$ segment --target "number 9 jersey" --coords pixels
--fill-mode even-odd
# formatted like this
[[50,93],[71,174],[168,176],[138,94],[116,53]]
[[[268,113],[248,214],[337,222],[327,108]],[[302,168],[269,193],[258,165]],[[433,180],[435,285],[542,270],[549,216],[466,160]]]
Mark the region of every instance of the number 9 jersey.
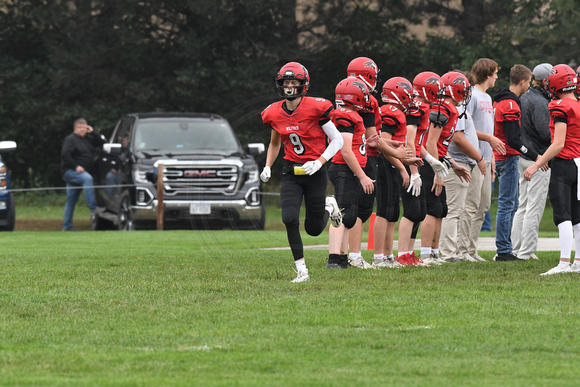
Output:
[[294,111],[289,111],[284,100],[271,104],[261,112],[263,123],[279,133],[284,147],[284,159],[298,163],[302,163],[318,159],[324,152],[326,148],[326,135],[321,126],[330,120],[330,114],[333,109],[333,104],[327,99],[304,96],[299,105]]

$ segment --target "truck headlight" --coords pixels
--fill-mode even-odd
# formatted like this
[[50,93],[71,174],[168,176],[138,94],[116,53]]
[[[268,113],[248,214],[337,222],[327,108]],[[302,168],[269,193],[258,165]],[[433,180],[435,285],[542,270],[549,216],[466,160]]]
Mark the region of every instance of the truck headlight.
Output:
[[133,178],[135,183],[146,183],[148,182],[147,177],[147,172],[144,170],[139,169],[135,169],[133,172]]
[[254,183],[258,181],[259,177],[259,175],[258,170],[252,170],[248,172],[248,176],[247,183]]

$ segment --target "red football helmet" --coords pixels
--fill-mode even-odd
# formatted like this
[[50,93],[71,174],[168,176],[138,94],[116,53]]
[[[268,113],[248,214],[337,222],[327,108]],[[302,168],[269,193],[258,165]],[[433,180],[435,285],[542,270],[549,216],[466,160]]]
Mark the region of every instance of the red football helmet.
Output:
[[371,92],[375,90],[377,85],[379,69],[375,62],[371,59],[366,57],[357,57],[350,62],[347,68],[347,77],[355,77],[363,80]]
[[393,77],[386,81],[383,86],[381,97],[383,102],[390,103],[399,104],[405,112],[409,108],[413,101],[414,97],[413,85],[406,78],[400,77]]
[[[281,68],[277,74],[276,81],[276,85],[279,95],[287,99],[292,100],[298,97],[305,95],[309,87],[310,78],[308,71],[304,66],[297,62],[289,62]],[[301,84],[298,86],[284,86],[284,80],[298,80]]]
[[561,92],[574,91],[577,89],[578,80],[576,73],[571,67],[565,64],[558,64],[552,68],[552,70],[546,80],[546,86],[548,91],[551,95],[555,100],[557,92]]
[[441,88],[440,78],[437,74],[433,72],[426,71],[420,73],[414,78],[413,82],[413,86],[418,95],[424,98],[429,102],[436,102],[438,98],[438,94]]
[[468,99],[471,93],[470,84],[466,77],[462,73],[452,71],[445,74],[441,77],[441,87],[440,96],[448,96],[457,102],[461,102]]
[[348,77],[339,82],[335,90],[335,100],[337,106],[349,105],[350,106],[357,110],[362,110],[369,104],[369,90],[365,83],[363,83],[360,79],[353,77]]

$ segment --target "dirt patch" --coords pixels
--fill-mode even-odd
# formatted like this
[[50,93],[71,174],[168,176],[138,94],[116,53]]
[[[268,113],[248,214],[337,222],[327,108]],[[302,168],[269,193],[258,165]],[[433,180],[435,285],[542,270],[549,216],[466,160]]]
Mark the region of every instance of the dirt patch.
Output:
[[[15,231],[60,231],[62,228],[62,219],[44,219],[40,220],[36,219],[17,219],[15,226]],[[91,229],[89,219],[85,220],[79,219],[74,222],[76,228],[83,231],[90,231]]]

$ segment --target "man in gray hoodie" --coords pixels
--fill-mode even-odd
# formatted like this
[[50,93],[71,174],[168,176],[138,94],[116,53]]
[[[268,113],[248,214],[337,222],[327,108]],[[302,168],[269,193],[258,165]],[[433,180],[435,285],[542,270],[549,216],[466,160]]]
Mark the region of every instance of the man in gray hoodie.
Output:
[[[535,162],[524,155],[519,158],[519,207],[515,215],[511,232],[511,238],[513,246],[513,254],[522,259],[538,259],[535,253],[537,247],[539,224],[542,218],[545,207],[548,192],[551,170],[544,171],[540,169],[528,182],[523,176],[525,170]],[[546,89],[545,82],[553,66],[545,62],[536,66],[533,71],[533,86],[521,96],[521,132],[522,140],[534,153],[542,155],[551,143],[551,139],[549,127],[550,119],[548,108],[550,97]]]

